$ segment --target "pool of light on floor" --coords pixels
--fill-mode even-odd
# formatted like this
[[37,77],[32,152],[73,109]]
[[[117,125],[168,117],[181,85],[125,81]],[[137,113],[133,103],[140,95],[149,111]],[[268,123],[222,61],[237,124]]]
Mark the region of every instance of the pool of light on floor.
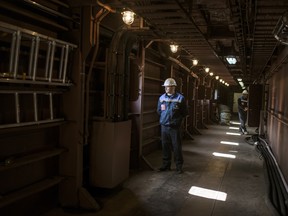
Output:
[[238,122],[230,121],[230,124],[240,125],[242,123]]
[[222,201],[226,201],[227,193],[222,192],[214,190],[208,189],[203,188],[195,186],[192,186],[189,191],[188,193],[192,195],[193,195],[210,199],[218,200]]
[[240,136],[241,134],[242,133],[238,133],[226,132],[227,136],[228,135]]
[[213,152],[213,155],[217,157],[231,158],[234,159],[236,158],[236,155],[223,153],[215,152]]
[[237,146],[240,144],[236,142],[224,141],[220,141],[221,144],[231,145],[235,145]]

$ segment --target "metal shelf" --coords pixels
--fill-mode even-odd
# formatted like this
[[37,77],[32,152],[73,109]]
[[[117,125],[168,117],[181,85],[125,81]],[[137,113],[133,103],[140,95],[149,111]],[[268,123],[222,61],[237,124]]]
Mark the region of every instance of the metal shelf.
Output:
[[35,153],[21,157],[15,158],[13,156],[6,159],[3,163],[4,164],[0,164],[0,172],[3,171],[10,169],[11,169],[28,164],[49,158],[59,155],[64,152],[68,150],[67,149],[61,148],[56,148],[48,150],[47,150],[36,153]]
[[57,127],[64,124],[68,122],[69,121],[66,121],[62,118],[63,119],[46,120],[35,122],[29,122],[21,124],[10,124],[2,125],[0,128],[0,136],[6,134],[6,135],[9,134],[22,131],[22,132],[25,131],[38,130],[44,128],[48,128]]
[[156,109],[152,109],[152,110],[143,111],[143,113],[144,115],[149,114],[157,113],[157,110]]
[[60,183],[64,178],[65,177],[61,177],[57,176],[55,177],[43,180],[39,182],[33,184],[17,191],[10,193],[9,194],[0,196],[0,208],[8,205],[19,200],[45,190],[54,186]]
[[160,93],[144,93],[144,96],[158,96],[158,97],[162,94]]
[[48,84],[52,86],[60,86],[69,87],[73,85],[70,80],[69,80],[64,83],[63,84],[63,80],[59,79],[51,79],[49,82],[48,78],[41,78],[36,77],[34,80],[30,77],[21,76],[17,76],[17,78],[9,77],[6,75],[2,73],[1,75],[0,73],[0,83],[4,83],[21,84],[29,84],[46,85]]
[[160,82],[163,82],[163,80],[158,78],[151,77],[147,76],[143,77],[148,80]]
[[158,121],[154,123],[144,124],[143,126],[143,130],[149,129],[160,126],[160,124]]
[[157,141],[160,141],[162,139],[159,137],[153,137],[148,139],[147,139],[143,141],[143,144],[144,146]]

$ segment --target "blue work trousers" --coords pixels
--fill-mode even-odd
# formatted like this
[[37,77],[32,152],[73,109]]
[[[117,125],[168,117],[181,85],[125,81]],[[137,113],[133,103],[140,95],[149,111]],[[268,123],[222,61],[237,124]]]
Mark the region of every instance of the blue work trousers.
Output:
[[173,127],[165,126],[161,125],[161,132],[162,146],[163,162],[162,167],[169,168],[170,168],[171,164],[172,151],[174,154],[174,161],[177,169],[182,169],[183,162],[182,147],[182,143],[180,129],[179,127]]
[[247,116],[247,112],[241,111],[238,112],[240,123],[240,128],[239,128],[241,132],[246,132],[247,130],[245,124],[246,126]]

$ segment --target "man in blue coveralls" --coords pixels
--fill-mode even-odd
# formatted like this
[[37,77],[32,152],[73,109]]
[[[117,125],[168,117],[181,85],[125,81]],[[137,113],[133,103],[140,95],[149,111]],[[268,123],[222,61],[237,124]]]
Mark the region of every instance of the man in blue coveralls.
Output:
[[247,130],[245,125],[246,125],[247,116],[248,106],[248,92],[249,91],[245,90],[242,92],[242,96],[238,98],[238,112],[240,123],[240,127],[239,129],[242,134],[248,134]]
[[175,89],[177,85],[175,80],[173,78],[169,78],[165,80],[164,85],[166,94],[165,93],[159,97],[157,111],[160,116],[161,133],[162,147],[163,160],[162,165],[157,171],[165,171],[171,169],[171,162],[172,150],[174,153],[174,161],[176,166],[176,170],[179,175],[183,172],[182,168],[183,162],[182,148],[181,135],[180,131],[183,118],[187,115],[187,108],[184,96],[176,92]]

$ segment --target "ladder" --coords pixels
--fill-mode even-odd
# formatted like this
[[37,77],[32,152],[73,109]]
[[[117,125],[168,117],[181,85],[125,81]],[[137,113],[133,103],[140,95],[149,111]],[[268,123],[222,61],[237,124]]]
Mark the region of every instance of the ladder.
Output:
[[[1,44],[0,48],[1,56],[0,79],[1,86],[0,93],[0,97],[8,99],[9,104],[4,106],[2,109],[15,109],[7,112],[13,112],[15,116],[7,121],[1,121],[0,115],[0,128],[6,128],[44,123],[48,123],[58,121],[63,121],[63,118],[58,118],[55,114],[54,100],[59,94],[64,93],[65,89],[73,85],[69,78],[68,69],[68,62],[71,61],[69,55],[73,49],[78,48],[74,44],[40,34],[36,32],[22,28],[0,21],[0,35]],[[29,110],[32,106],[34,113],[34,117],[24,121],[21,118],[23,110],[28,109],[26,106],[27,102],[23,105],[22,100],[28,97],[33,105],[29,105]],[[39,118],[39,105],[38,100],[42,100],[49,101],[49,115],[43,119]],[[22,87],[30,85],[28,90]],[[35,90],[35,84],[37,89],[41,87],[42,90]],[[65,88],[54,88],[58,86]],[[3,115],[1,119],[6,118]]]

